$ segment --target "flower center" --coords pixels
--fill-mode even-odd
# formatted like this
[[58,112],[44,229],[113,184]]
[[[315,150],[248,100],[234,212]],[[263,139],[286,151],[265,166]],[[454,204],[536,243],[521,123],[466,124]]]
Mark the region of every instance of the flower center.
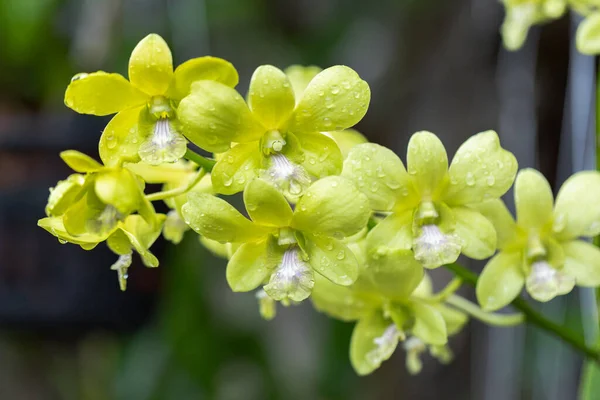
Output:
[[526,284],[527,290],[533,298],[539,301],[548,301],[559,295],[569,293],[573,288],[575,283],[574,278],[569,276],[553,268],[546,260],[542,259],[533,262],[531,265],[531,270],[526,280]]
[[164,163],[171,163],[176,161],[183,157],[187,149],[187,140],[174,128],[171,119],[161,117],[156,122],[153,130],[150,136],[143,142],[138,150],[138,154],[143,161],[151,165],[158,165]]
[[462,245],[459,237],[454,234],[444,234],[436,224],[427,224],[422,226],[420,234],[413,243],[413,249],[416,259],[422,263],[425,268],[433,268],[456,261],[461,251]]
[[89,231],[98,235],[103,235],[112,230],[123,216],[114,206],[110,205],[106,205],[104,209],[94,218],[88,221],[87,227]]
[[284,155],[280,153],[274,153],[270,155],[271,165],[267,172],[267,179],[273,182],[278,188],[278,189],[292,197],[298,197],[311,183],[311,178],[303,167],[292,162]]
[[286,250],[281,261],[276,270],[271,276],[268,284],[264,286],[264,290],[272,299],[286,303],[290,301],[298,302],[307,298],[310,294],[314,285],[314,278],[312,269],[309,264],[302,260],[297,246],[292,246]]

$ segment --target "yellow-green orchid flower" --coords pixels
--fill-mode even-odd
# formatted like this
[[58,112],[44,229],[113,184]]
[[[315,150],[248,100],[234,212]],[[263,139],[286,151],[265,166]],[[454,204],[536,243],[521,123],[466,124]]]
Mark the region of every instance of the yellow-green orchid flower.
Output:
[[240,192],[252,178],[259,176],[272,182],[290,199],[296,199],[313,179],[337,174],[341,171],[342,155],[334,141],[320,132],[351,127],[361,120],[367,110],[370,99],[369,86],[353,70],[345,66],[334,66],[321,72],[311,80],[301,96],[297,98],[285,73],[273,66],[266,65],[257,68],[252,77],[248,94],[248,103],[232,88],[214,81],[200,81],[193,84],[191,94],[182,100],[178,109],[179,117],[185,129],[195,133],[187,138],[203,149],[218,153],[225,152],[219,159],[212,172],[212,182],[217,193],[230,194]]
[[506,12],[505,18],[501,28],[502,37],[505,47],[510,50],[518,50],[524,43],[528,32],[531,26],[561,17],[565,12],[567,0],[503,0]]
[[38,225],[57,237],[63,243],[70,242],[78,245],[89,251],[105,240],[110,249],[120,257],[113,267],[118,271],[122,289],[125,289],[127,270],[131,263],[132,250],[138,251],[145,265],[152,267],[158,266],[158,259],[147,250],[160,234],[163,216],[155,213],[151,204],[144,196],[140,183],[132,172],[126,169],[118,167],[111,168],[103,166],[91,158],[76,151],[71,150],[60,153],[63,160],[78,173],[61,182],[51,191],[46,209],[47,217],[39,220]]
[[375,144],[361,144],[354,147],[345,161],[343,175],[353,180],[361,191],[369,197],[372,209],[381,212],[391,213],[369,232],[367,242],[369,257],[377,259],[393,257],[398,250],[413,250],[416,258],[425,268],[435,268],[455,261],[461,252],[472,258],[483,259],[491,256],[496,248],[496,233],[491,222],[478,212],[466,206],[499,197],[509,189],[513,182],[517,168],[516,159],[511,153],[501,148],[497,134],[491,130],[470,137],[458,150],[449,169],[447,156],[444,146],[434,134],[429,132],[419,132],[413,135],[408,146],[407,171],[402,162],[392,151]]
[[355,256],[341,240],[358,232],[365,227],[369,216],[368,199],[356,189],[348,179],[333,176],[324,178],[312,184],[300,199],[293,211],[284,197],[272,184],[260,179],[253,179],[244,190],[244,200],[247,211],[251,219],[246,218],[226,201],[208,194],[188,193],[188,202],[181,208],[184,219],[195,231],[208,238],[223,243],[241,243],[229,261],[226,273],[227,280],[232,289],[237,292],[251,291],[266,283],[264,289],[271,298],[287,303],[291,301],[302,301],[310,295],[314,282],[314,271],[339,285],[351,285],[358,275],[358,264]]
[[581,237],[594,237],[600,233],[600,173],[593,171],[579,172],[570,177],[561,188],[554,203],[551,187],[541,173],[532,169],[526,169],[519,172],[515,184],[516,222],[500,200],[480,204],[476,207],[493,222],[498,234],[498,246],[500,250],[486,265],[477,283],[477,299],[485,310],[494,310],[505,306],[518,296],[524,285],[532,297],[539,301],[548,301],[556,296],[570,292],[575,285],[595,287],[600,286],[600,250],[590,243],[577,239]]
[[338,319],[346,321],[357,321],[352,335],[350,347],[350,360],[356,372],[360,375],[370,374],[394,353],[399,341],[404,341],[404,347],[407,353],[407,368],[412,373],[419,373],[421,365],[419,356],[428,346],[432,354],[446,364],[449,360],[450,352],[447,346],[448,336],[457,333],[465,324],[467,317],[464,313],[444,304],[443,300],[434,297],[429,278],[425,275],[417,289],[410,293],[415,288],[411,285],[406,286],[402,271],[415,267],[416,262],[409,251],[405,251],[403,259],[398,258],[397,266],[382,265],[363,268],[355,284],[347,287],[336,285],[324,279],[317,277],[311,299],[316,309]]
[[580,13],[586,16],[584,20],[579,24],[576,35],[576,44],[577,48],[581,53],[589,55],[595,55],[600,54],[600,2],[597,1],[593,2],[582,2]]
[[165,222],[163,226],[163,234],[164,238],[175,244],[180,243],[185,233],[190,228],[183,219],[181,213],[181,208],[187,201],[187,195],[191,192],[208,193],[213,194],[210,174],[205,174],[203,170],[199,170],[198,166],[192,162],[181,160],[172,164],[164,164],[157,166],[149,165],[144,163],[128,164],[125,166],[143,179],[146,183],[153,184],[162,184],[163,193],[168,194],[164,200],[165,204],[171,209],[167,214]]
[[[322,71],[321,67],[313,66],[292,65],[284,70],[293,88],[295,96],[298,102],[302,98],[304,91],[312,79]],[[320,132],[334,140],[340,149],[343,158],[346,158],[351,148],[358,144],[369,142],[361,133],[354,129],[347,129],[342,131],[334,131]]]
[[125,161],[136,162],[141,158],[144,162],[156,165],[165,162],[173,162],[183,157],[187,147],[187,140],[183,137],[192,133],[182,128],[178,121],[176,108],[180,100],[189,93],[192,82],[199,80],[211,80],[232,87],[238,83],[238,74],[234,67],[228,62],[219,58],[207,57],[194,58],[182,64],[173,71],[173,64],[171,52],[167,44],[159,35],[151,34],[140,41],[133,51],[129,63],[129,81],[119,74],[100,71],[92,73],[77,74],[72,80],[65,93],[65,104],[70,108],[80,113],[98,115],[108,115],[117,113],[105,128],[99,143],[100,155],[106,166],[115,166]]

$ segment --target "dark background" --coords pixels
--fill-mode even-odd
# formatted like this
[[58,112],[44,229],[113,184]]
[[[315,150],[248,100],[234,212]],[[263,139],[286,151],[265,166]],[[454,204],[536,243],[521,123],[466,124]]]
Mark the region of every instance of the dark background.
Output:
[[[513,54],[502,49],[498,31],[504,14],[501,3],[488,0],[394,0],[373,1],[323,0],[0,0],[0,399],[141,399],[574,399],[581,361],[557,342],[530,328],[488,328],[475,321],[450,342],[457,359],[445,367],[426,356],[424,371],[415,378],[407,374],[401,349],[372,376],[360,378],[352,371],[347,355],[352,324],[337,322],[315,312],[308,301],[297,307],[279,308],[275,321],[261,321],[253,294],[232,294],[224,279],[224,261],[211,258],[191,233],[177,248],[160,240],[153,248],[162,262],[158,270],[145,269],[137,259],[131,270],[127,293],[119,292],[115,273],[109,269],[115,257],[102,245],[91,253],[72,245],[62,245],[35,224],[42,217],[49,187],[69,174],[57,153],[70,147],[97,157],[97,142],[107,119],[78,115],[63,105],[63,93],[72,75],[82,71],[106,70],[126,74],[129,54],[137,42],[151,31],[161,34],[172,47],[175,64],[206,54],[227,58],[240,70],[240,92],[244,93],[255,66],[268,63],[283,68],[291,64],[349,65],[371,84],[372,96],[370,111],[358,127],[370,140],[388,146],[404,157],[409,136],[417,130],[432,130],[444,140],[451,155],[469,135],[492,128],[498,131],[505,147],[517,154],[521,167],[539,167],[553,183],[564,179],[565,170],[558,167],[566,145],[560,139],[566,119],[570,29],[569,17],[533,30],[524,48]],[[577,294],[544,305],[545,312],[579,330]],[[449,278],[442,270],[433,276],[438,288]]]

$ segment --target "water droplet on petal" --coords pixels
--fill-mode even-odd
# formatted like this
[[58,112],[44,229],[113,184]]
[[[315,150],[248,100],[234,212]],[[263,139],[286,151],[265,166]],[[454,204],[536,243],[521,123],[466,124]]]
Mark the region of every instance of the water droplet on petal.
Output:
[[472,173],[470,172],[469,172],[466,174],[465,181],[468,186],[473,186],[475,183],[475,179]]

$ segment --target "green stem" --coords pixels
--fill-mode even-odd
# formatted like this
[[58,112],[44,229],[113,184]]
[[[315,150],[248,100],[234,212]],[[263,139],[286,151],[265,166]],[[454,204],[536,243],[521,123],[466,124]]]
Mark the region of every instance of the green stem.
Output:
[[[588,358],[599,364],[600,364],[600,351],[586,345],[584,339],[574,332],[546,318],[532,307],[522,298],[518,297],[510,304],[523,313],[525,317],[525,321],[534,325],[556,336],[566,342],[578,351],[582,353]],[[474,273],[461,265],[454,263],[445,266],[465,282],[475,286],[477,282],[478,276]]]
[[207,172],[211,172],[216,162],[215,160],[209,159],[198,154],[192,150],[188,148],[185,153],[184,158],[195,163]]
[[479,320],[488,324],[496,326],[513,326],[521,324],[526,319],[523,313],[510,314],[491,313],[483,311],[479,306],[459,296],[454,295],[450,295],[445,302]]
[[430,298],[433,302],[442,302],[446,300],[450,296],[456,292],[462,285],[463,281],[460,277],[454,277],[443,289]]
[[186,193],[194,187],[202,178],[206,174],[205,170],[202,168],[198,170],[198,171],[194,177],[186,186],[182,186],[177,188],[165,191],[158,192],[146,195],[146,199],[150,201],[154,201],[163,200],[181,195]]

